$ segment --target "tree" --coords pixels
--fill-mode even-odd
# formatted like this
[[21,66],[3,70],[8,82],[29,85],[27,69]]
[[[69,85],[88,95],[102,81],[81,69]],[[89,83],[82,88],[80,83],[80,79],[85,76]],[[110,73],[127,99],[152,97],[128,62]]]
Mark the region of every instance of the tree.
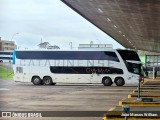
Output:
[[60,47],[56,45],[52,46],[49,42],[44,42],[39,44],[38,43],[38,47],[42,49],[60,49]]

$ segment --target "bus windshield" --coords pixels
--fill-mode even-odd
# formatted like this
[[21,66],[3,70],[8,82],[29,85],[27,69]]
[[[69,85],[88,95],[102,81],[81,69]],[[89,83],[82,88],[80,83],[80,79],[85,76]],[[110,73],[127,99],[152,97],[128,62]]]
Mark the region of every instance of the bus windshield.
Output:
[[117,50],[120,55],[121,56],[123,60],[127,60],[140,61],[138,54],[134,51],[128,50]]

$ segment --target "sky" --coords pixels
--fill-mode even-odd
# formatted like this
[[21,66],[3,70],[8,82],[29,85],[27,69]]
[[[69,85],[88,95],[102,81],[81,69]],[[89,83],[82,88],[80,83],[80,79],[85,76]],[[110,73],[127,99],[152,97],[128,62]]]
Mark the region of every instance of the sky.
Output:
[[123,46],[122,46],[103,32],[85,19],[62,2],[59,0],[0,0],[0,37],[4,40],[10,40],[15,41],[18,47],[18,49],[38,49],[37,45],[42,42],[48,42],[52,45],[57,45],[62,49],[70,49],[71,41],[72,43],[73,49],[77,49],[78,45],[81,44],[89,44],[91,40],[92,42],[96,44],[113,44],[113,48],[123,48]]

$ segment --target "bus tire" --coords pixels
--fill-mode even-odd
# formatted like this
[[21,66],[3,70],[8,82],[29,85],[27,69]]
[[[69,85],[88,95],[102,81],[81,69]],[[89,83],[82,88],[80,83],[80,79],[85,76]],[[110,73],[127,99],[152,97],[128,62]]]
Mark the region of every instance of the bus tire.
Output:
[[50,76],[45,76],[43,79],[44,84],[47,85],[52,85],[53,84],[52,79]]
[[114,83],[118,86],[123,86],[125,83],[124,79],[121,77],[116,77],[114,82],[116,82]]
[[104,77],[102,80],[103,85],[106,86],[111,86],[113,83],[111,78],[109,77]]
[[39,76],[36,76],[32,77],[32,83],[35,85],[40,85],[41,84],[41,80]]

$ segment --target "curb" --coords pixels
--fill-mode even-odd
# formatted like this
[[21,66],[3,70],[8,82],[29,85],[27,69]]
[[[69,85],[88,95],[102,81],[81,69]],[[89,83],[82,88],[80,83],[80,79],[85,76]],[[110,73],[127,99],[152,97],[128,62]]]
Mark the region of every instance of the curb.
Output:
[[121,106],[123,105],[132,106],[155,106],[160,107],[160,102],[149,102],[135,101],[122,101],[124,100],[118,102],[120,103],[117,105]]
[[[155,89],[144,89],[146,90],[141,89],[140,92],[160,92],[160,88],[159,90]],[[139,90],[134,90],[133,93],[137,93],[138,91]]]
[[[140,97],[143,98],[160,98],[160,95],[157,96],[153,95],[144,95],[140,94]],[[129,93],[128,98],[137,98],[138,96],[138,94],[132,94],[134,93],[130,94]]]

